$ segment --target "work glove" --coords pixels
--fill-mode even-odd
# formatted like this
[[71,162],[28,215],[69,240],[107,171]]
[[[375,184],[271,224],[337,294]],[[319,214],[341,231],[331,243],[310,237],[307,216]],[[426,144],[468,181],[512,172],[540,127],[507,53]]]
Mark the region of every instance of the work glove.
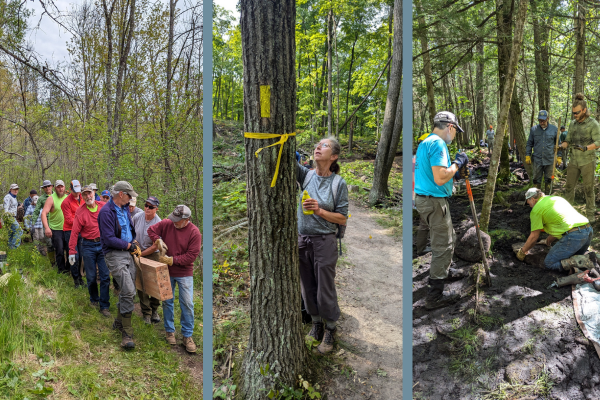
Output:
[[517,254],[517,258],[521,261],[523,261],[525,259],[526,255],[523,251],[522,248],[520,248]]
[[583,152],[587,151],[587,146],[579,145],[574,145],[573,148],[579,150]]
[[134,256],[141,257],[141,249],[137,243],[133,242],[131,242],[131,245],[129,249],[130,254],[131,254]]
[[535,244],[542,245],[547,245],[547,239],[542,239],[544,240],[541,240]]
[[532,163],[531,156],[526,156],[525,163],[529,165]]
[[557,157],[557,164],[560,164],[558,165],[562,164],[562,157]]
[[169,266],[172,266],[173,264],[173,257],[165,256],[160,256],[159,258],[159,262],[166,264]]
[[454,161],[457,165],[459,170],[462,168],[467,166],[469,160],[466,154],[467,153],[461,152],[459,153],[457,153]]
[[76,260],[76,256],[74,255],[69,255],[69,258],[68,258],[70,265],[74,265]]
[[157,247],[159,251],[159,252],[164,249],[165,252],[168,251],[168,247],[167,246],[161,238],[158,238],[154,243]]

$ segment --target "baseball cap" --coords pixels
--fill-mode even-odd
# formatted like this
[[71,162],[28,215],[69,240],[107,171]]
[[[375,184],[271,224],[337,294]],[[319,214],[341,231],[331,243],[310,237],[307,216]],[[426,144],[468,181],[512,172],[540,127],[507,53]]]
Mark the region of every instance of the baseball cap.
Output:
[[16,189],[20,189],[19,188],[18,184],[14,183],[10,185],[10,190]]
[[545,110],[540,110],[538,116],[538,120],[546,120],[548,117],[548,112]]
[[82,190],[81,188],[81,193],[93,191],[93,187],[92,189],[91,185],[85,185],[87,186],[83,186]]
[[76,193],[81,193],[81,189],[82,190],[80,182],[77,180],[72,180],[70,184],[71,189]]
[[64,181],[60,180],[58,180],[56,181],[54,186],[56,187],[57,186],[65,186],[65,185]]
[[539,189],[535,188],[531,188],[529,189],[528,189],[525,195],[525,200],[523,205],[527,205],[527,200],[533,197],[537,194]]
[[563,125],[561,125],[560,129],[565,129],[567,128]]
[[138,194],[134,191],[132,186],[129,182],[125,181],[119,181],[117,182],[116,182],[113,188],[113,193],[124,192],[126,193],[133,198],[138,197]]
[[37,194],[37,191],[34,189],[33,188],[30,192],[30,194]]
[[129,205],[132,206],[136,206],[137,202],[137,197],[132,197],[129,202]]
[[101,196],[109,196],[110,198],[110,192],[108,190],[104,190],[103,192],[102,190]]
[[39,187],[42,188],[50,186],[54,186],[53,185],[50,180],[44,180],[41,186]]
[[174,210],[167,218],[174,222],[179,222],[180,220],[190,218],[191,215],[191,211],[187,206],[183,205],[177,205]]
[[155,206],[159,206],[160,202],[159,201],[156,197],[152,196],[151,196],[146,199],[146,203],[148,203]]
[[450,123],[456,126],[459,132],[464,132],[464,131],[460,126],[456,117],[455,114],[452,113],[448,111],[442,111],[437,113],[434,117],[434,123],[437,122],[441,122]]
[[92,190],[98,190],[98,188],[95,183],[91,183],[88,185],[86,186],[90,186]]

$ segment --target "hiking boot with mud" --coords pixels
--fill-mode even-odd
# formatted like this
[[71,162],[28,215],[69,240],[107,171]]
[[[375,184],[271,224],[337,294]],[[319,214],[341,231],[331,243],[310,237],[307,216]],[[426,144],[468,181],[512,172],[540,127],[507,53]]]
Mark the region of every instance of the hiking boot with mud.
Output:
[[160,316],[156,310],[155,309],[152,313],[151,318],[151,322],[154,323],[159,323],[161,320]]
[[166,332],[166,339],[167,343],[171,345],[175,345],[177,344],[174,332]]
[[193,337],[183,337],[183,345],[184,345],[187,352],[190,353],[196,353],[197,349],[197,348],[192,338]]
[[330,329],[325,326],[323,340],[317,347],[315,351],[316,354],[324,355],[329,353],[333,350],[333,346],[335,341],[335,334],[338,328]]
[[111,317],[111,314],[109,310],[107,309],[103,309],[101,310],[100,311],[100,312],[104,317],[109,318]]
[[561,264],[564,270],[569,271],[573,268],[584,269],[588,269],[590,270],[594,268],[594,264],[587,255],[575,255],[567,259],[561,260]]
[[310,343],[314,342],[315,341],[319,342],[323,339],[324,331],[324,327],[322,322],[313,322],[312,327],[310,331],[306,336],[305,338],[305,342]]
[[143,318],[144,323],[148,325],[150,325],[152,323],[151,319],[151,315],[144,315]]
[[425,307],[427,310],[431,310],[447,306],[455,303],[460,300],[460,294],[453,291],[448,292],[445,295],[444,292],[445,280],[437,279],[435,280],[430,280],[430,284],[431,286],[425,301]]
[[121,347],[128,350],[133,349],[135,348],[135,344],[133,340],[132,336],[130,336],[124,331],[122,331],[122,338]]

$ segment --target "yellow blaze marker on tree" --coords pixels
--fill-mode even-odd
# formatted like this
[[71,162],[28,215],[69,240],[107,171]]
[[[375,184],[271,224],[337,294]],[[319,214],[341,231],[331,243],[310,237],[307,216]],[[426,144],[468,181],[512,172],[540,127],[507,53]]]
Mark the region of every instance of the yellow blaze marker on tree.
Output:
[[261,85],[260,88],[260,101],[261,113],[261,117],[266,118],[270,118],[270,97],[271,93],[269,85]]

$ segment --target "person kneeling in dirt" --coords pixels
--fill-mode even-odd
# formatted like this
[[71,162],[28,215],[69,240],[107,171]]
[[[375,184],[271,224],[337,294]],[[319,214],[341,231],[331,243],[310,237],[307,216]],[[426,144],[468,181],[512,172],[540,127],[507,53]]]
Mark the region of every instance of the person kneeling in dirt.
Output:
[[426,222],[430,230],[432,255],[429,282],[431,286],[424,305],[428,309],[440,308],[460,300],[460,294],[451,292],[444,296],[444,287],[448,278],[459,278],[462,272],[450,268],[455,247],[456,237],[452,224],[448,200],[452,193],[453,184],[452,180],[458,171],[467,167],[469,157],[464,153],[457,153],[455,161],[451,162],[447,146],[452,142],[457,132],[463,132],[454,113],[444,111],[438,113],[434,118],[434,131],[418,146],[416,158],[415,179],[416,207],[422,221]]
[[[181,330],[183,337],[183,343],[188,353],[196,353],[196,346],[192,337],[194,326],[194,295],[193,290],[194,282],[193,278],[194,262],[200,254],[202,239],[199,229],[190,221],[191,211],[186,205],[178,205],[167,218],[151,226],[147,230],[148,236],[158,250],[166,249],[166,256],[159,256],[159,261],[168,265],[171,286],[173,294],[175,293],[175,285],[179,285],[179,303],[181,311]],[[174,318],[174,298],[163,301],[164,326],[166,333],[166,340],[171,345],[176,345]]]
[[126,349],[132,349],[136,346],[133,340],[132,315],[134,308],[136,265],[133,257],[142,254],[139,245],[135,242],[136,234],[132,219],[129,210],[129,202],[131,198],[138,196],[131,184],[125,181],[119,181],[113,187],[111,200],[102,207],[98,214],[98,222],[100,234],[100,241],[106,264],[114,279],[118,282],[121,289],[117,306],[117,315],[112,327],[121,331],[122,335],[121,346]]
[[316,169],[312,170],[297,164],[297,180],[302,190],[306,190],[310,198],[300,202],[298,209],[298,236],[301,287],[302,295],[306,308],[312,319],[312,327],[305,339],[309,341],[321,341],[315,352],[319,354],[326,354],[332,351],[335,339],[336,323],[340,315],[335,284],[335,272],[338,256],[336,234],[339,225],[346,225],[349,204],[347,183],[338,173],[340,169],[338,162],[341,146],[335,138],[330,137],[321,140],[315,147],[314,158]]
[[537,242],[542,229],[550,235],[541,243],[549,245],[556,240],[559,240],[550,250],[544,261],[546,268],[555,271],[564,270],[568,271],[573,267],[589,269],[593,268],[593,263],[585,254],[592,240],[593,230],[587,218],[580,214],[570,205],[568,201],[558,196],[546,196],[540,189],[531,188],[526,192],[525,201],[532,209],[530,216],[531,224],[531,232],[524,246],[518,251],[517,256],[519,260],[523,261],[528,252]]

